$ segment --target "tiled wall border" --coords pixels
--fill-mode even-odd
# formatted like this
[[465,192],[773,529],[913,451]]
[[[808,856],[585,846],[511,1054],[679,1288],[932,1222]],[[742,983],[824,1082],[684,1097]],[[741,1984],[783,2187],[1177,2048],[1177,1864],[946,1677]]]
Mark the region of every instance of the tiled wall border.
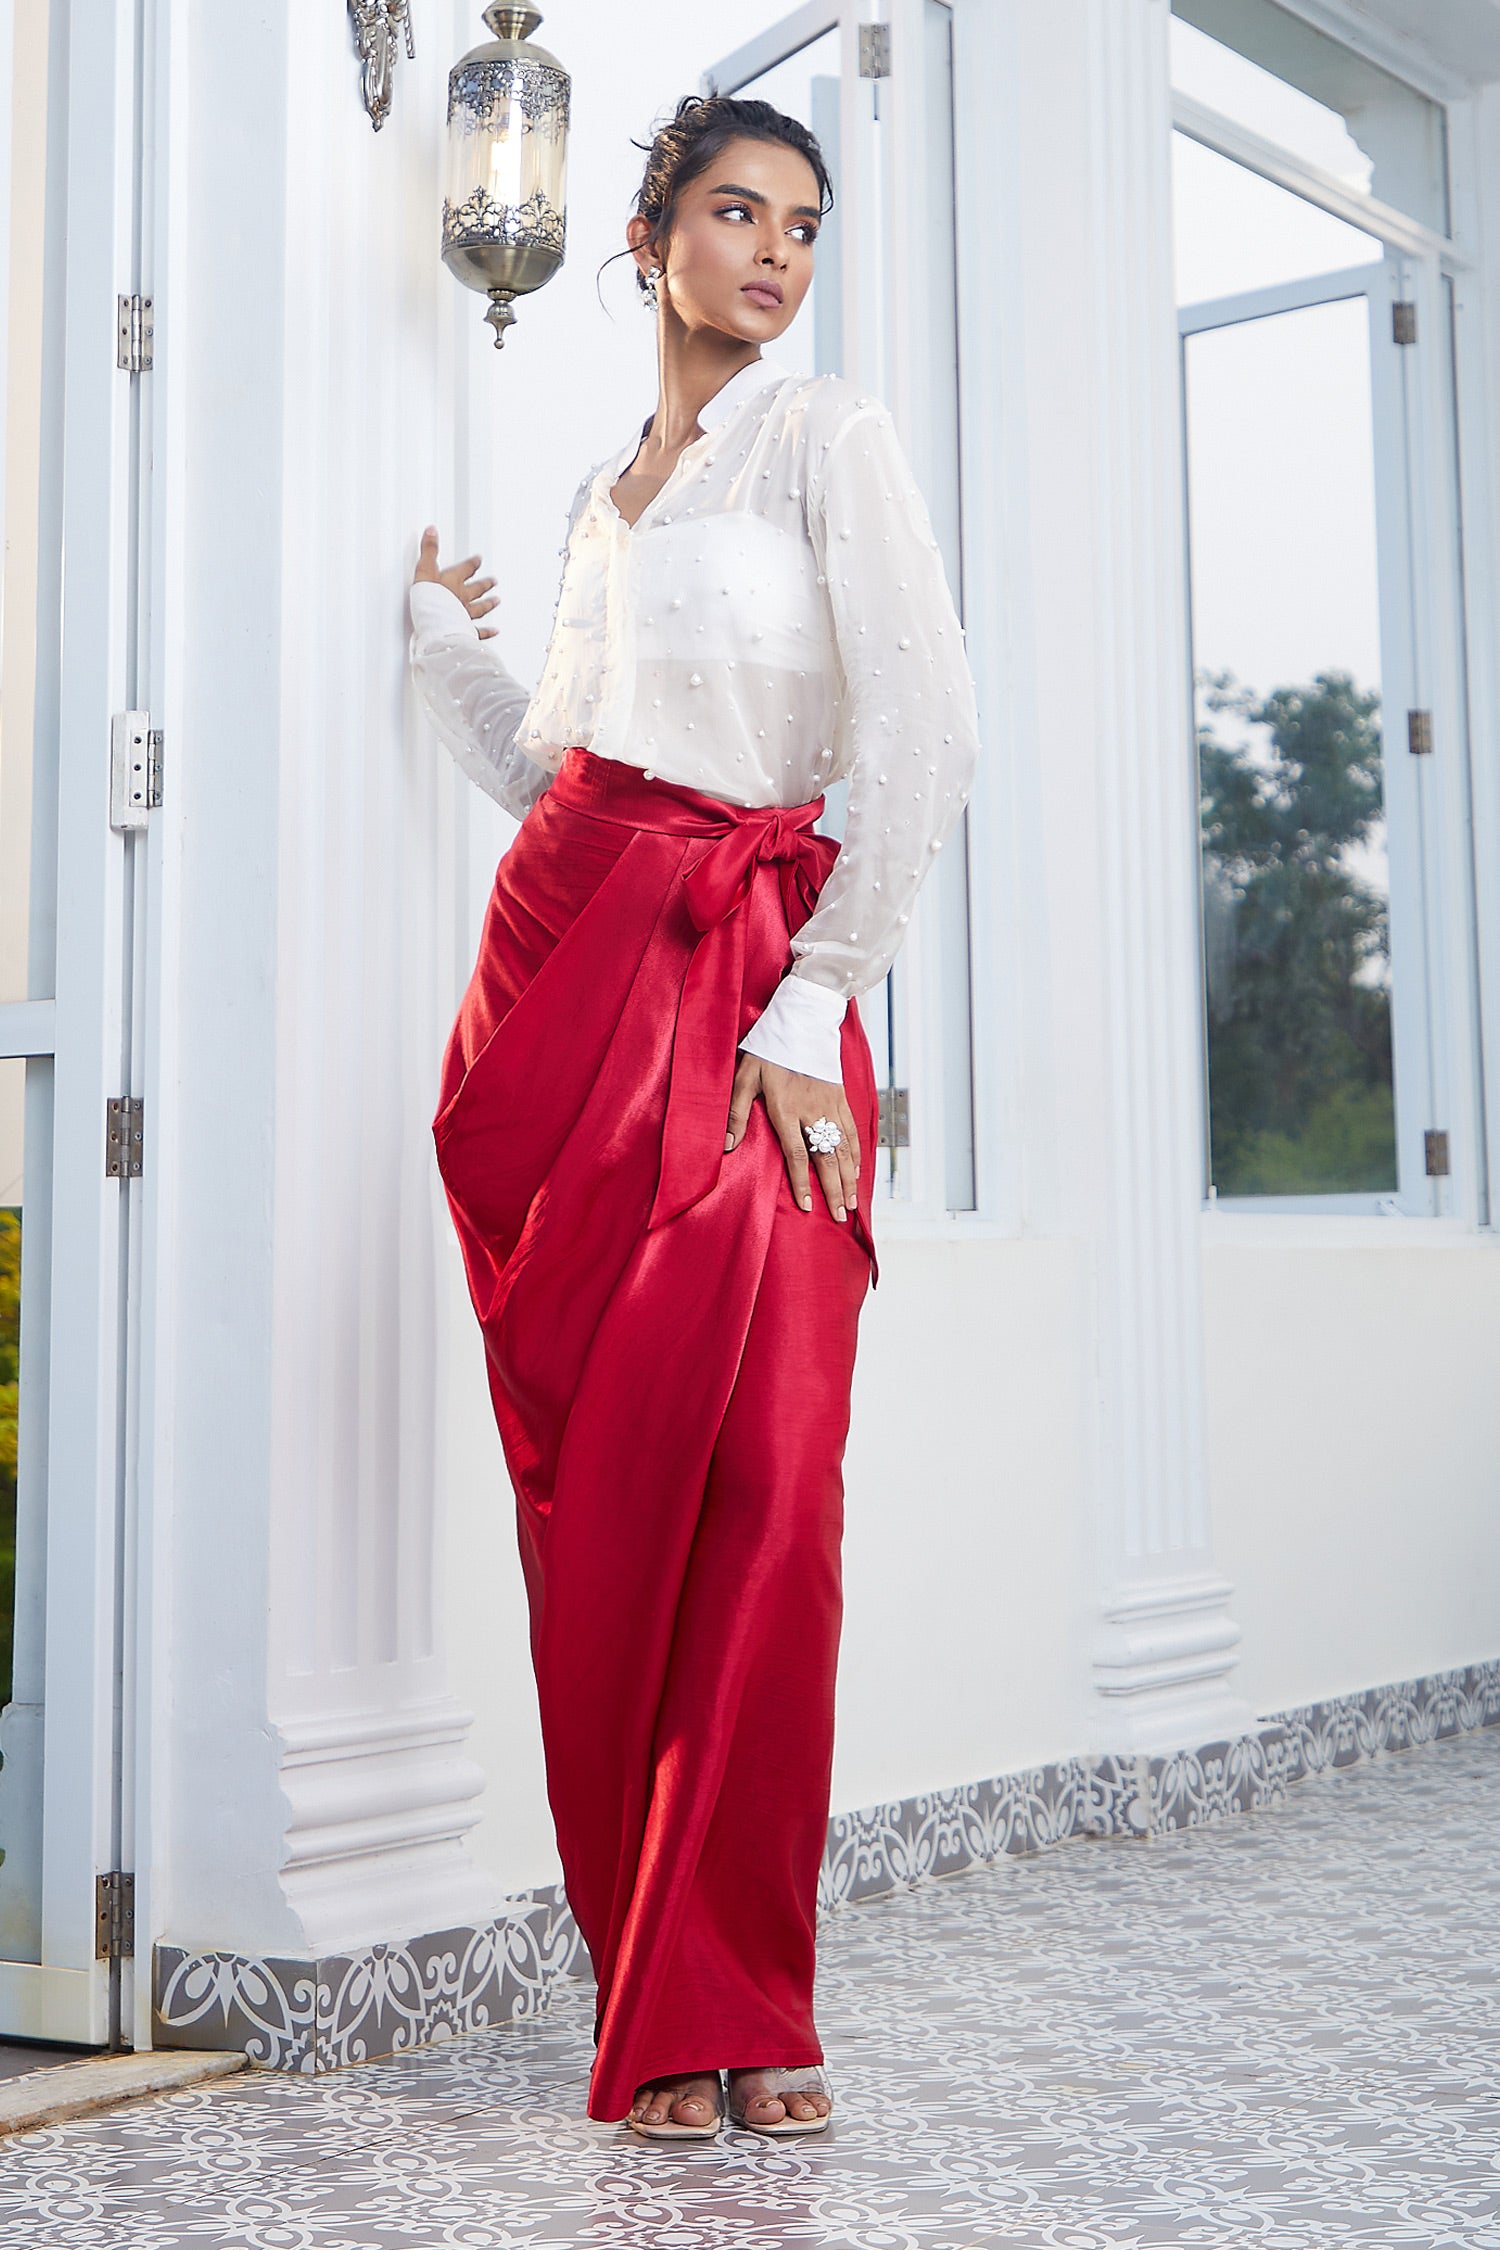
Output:
[[[1089,1755],[833,1819],[820,1884],[820,1910],[831,1911],[1018,1853],[1035,1852],[1079,1835],[1148,1837],[1279,1804],[1300,1779],[1500,1723],[1500,1659],[1273,1713],[1245,1736],[1163,1756]],[[494,1922],[319,1959],[266,1959],[158,1946],[153,1970],[158,2045],[242,2050],[261,2066],[312,2074],[539,2012],[556,1977],[586,1971],[579,1935],[559,1888],[512,1899]]]
[[544,2008],[551,1984],[577,1967],[582,1941],[559,1886],[507,1901],[501,1916],[485,1926],[457,1928],[344,1954],[311,1958],[262,1958],[158,1946],[154,1964],[155,2044],[242,2050],[256,2065],[313,2074],[427,2043],[431,2040],[532,2016]]

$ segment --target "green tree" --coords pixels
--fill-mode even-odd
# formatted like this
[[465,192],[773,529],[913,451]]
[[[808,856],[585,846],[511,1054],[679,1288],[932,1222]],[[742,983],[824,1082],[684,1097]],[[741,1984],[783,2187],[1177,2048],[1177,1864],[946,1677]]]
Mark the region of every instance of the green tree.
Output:
[[1370,845],[1382,819],[1382,748],[1378,695],[1333,671],[1262,697],[1223,674],[1200,680],[1203,706],[1255,731],[1250,741],[1224,739],[1209,717],[1199,728],[1213,1178],[1221,1194],[1377,1191],[1396,1186],[1386,900],[1359,872],[1359,850]]

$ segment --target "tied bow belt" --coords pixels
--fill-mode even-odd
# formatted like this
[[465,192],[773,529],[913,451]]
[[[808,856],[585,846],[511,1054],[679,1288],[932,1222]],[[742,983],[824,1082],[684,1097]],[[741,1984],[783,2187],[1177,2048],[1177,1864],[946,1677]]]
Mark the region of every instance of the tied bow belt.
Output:
[[[836,840],[814,832],[825,798],[791,807],[739,807],[578,747],[568,749],[551,789],[583,810],[688,839],[680,876],[692,934],[673,1038],[659,1180],[647,1225],[652,1230],[692,1207],[717,1185],[725,1153],[723,1145],[749,982],[758,1016],[787,965],[787,941],[808,919],[840,850]],[[755,895],[773,876],[779,889],[779,914]]]

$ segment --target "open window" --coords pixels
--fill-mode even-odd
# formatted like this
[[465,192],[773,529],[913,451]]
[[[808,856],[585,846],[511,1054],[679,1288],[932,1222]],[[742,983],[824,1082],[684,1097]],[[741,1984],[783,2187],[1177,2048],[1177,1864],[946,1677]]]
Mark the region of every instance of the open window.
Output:
[[1462,687],[1449,288],[1441,110],[1267,1],[1191,0],[1174,23],[1174,200],[1182,370],[1194,705],[1201,812],[1207,1187],[1230,1206],[1437,1215],[1480,1204],[1477,1084],[1472,1038],[1473,902],[1466,867],[1467,745]]
[[[897,0],[885,25],[863,24],[850,0],[813,0],[704,72],[703,90],[763,99],[809,125],[821,144],[834,182],[836,205],[819,238],[815,281],[799,317],[775,346],[775,356],[799,372],[842,373],[889,403],[929,507],[956,603],[962,615],[961,474],[953,174],[951,10],[942,0]],[[975,1209],[976,1189],[968,818],[966,814],[926,883],[901,953],[887,979],[859,1002],[882,1092],[879,1191],[889,1202],[929,1218]],[[822,827],[841,835],[848,785],[831,788]]]

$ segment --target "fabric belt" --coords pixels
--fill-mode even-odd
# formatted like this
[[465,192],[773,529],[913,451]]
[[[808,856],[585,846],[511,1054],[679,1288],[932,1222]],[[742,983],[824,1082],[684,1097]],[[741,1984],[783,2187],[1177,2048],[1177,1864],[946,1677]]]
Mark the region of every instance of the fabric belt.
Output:
[[695,1205],[718,1184],[745,1002],[749,913],[757,886],[776,880],[788,942],[809,918],[840,850],[837,841],[814,831],[825,797],[791,807],[741,807],[573,746],[550,788],[563,800],[597,816],[686,838],[682,875],[687,913],[695,933],[681,991],[675,1028],[659,1180],[647,1225],[650,1232]]

